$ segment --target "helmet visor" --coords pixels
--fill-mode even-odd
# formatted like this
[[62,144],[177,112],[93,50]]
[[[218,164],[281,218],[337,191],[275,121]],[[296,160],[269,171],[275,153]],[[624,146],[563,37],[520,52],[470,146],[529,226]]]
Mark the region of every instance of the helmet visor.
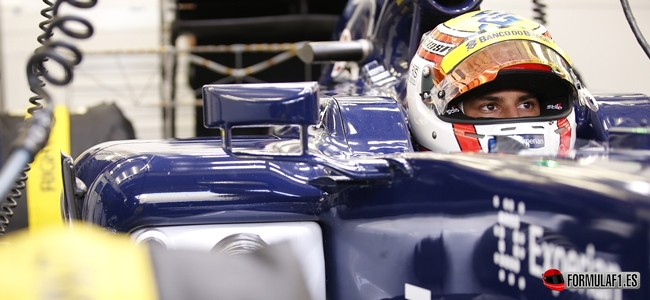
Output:
[[448,104],[458,96],[472,89],[495,79],[499,71],[510,66],[522,64],[542,64],[550,67],[553,73],[566,80],[575,86],[575,78],[567,61],[554,50],[542,44],[526,40],[511,40],[494,44],[477,51],[463,60],[436,84],[435,82],[429,98],[424,99],[425,103],[434,105],[439,115],[443,114]]

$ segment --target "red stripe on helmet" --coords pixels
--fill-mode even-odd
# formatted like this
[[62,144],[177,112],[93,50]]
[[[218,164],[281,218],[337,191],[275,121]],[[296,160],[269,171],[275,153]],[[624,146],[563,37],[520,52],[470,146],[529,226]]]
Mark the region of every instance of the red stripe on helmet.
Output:
[[558,129],[565,129],[560,131],[560,136],[559,149],[558,154],[563,155],[567,155],[571,147],[571,137],[572,129],[569,121],[565,118],[562,118],[557,121]]
[[[442,33],[436,30],[429,33],[428,38],[435,40],[435,41],[451,45],[453,49],[459,44],[463,42],[465,38],[457,37]],[[443,55],[438,54],[427,51],[423,45],[421,44],[417,52],[419,56],[426,60],[434,62],[436,65],[440,65]]]
[[443,57],[437,54],[429,52],[422,47],[420,47],[417,54],[424,59],[429,61],[434,62],[439,65]]
[[[462,152],[478,152],[482,149],[478,139],[475,135],[476,135],[476,129],[474,125],[468,124],[453,124],[454,133],[457,141]],[[475,136],[469,136],[466,134],[471,134]]]
[[509,66],[502,69],[505,70],[535,70],[551,72],[551,68],[548,66],[540,64],[532,63],[527,63],[525,64],[520,64]]
[[435,30],[429,35],[433,38],[441,42],[458,45],[459,44],[463,42],[465,38],[461,37],[454,36],[447,34],[441,32],[437,30]]

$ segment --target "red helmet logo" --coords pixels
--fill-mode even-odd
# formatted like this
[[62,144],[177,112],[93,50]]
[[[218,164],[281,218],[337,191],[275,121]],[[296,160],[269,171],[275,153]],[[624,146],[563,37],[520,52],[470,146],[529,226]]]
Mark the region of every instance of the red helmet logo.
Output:
[[542,274],[542,279],[545,286],[550,289],[556,291],[561,291],[565,289],[565,282],[561,272],[559,270],[555,269],[550,269],[546,271],[545,271],[543,275]]

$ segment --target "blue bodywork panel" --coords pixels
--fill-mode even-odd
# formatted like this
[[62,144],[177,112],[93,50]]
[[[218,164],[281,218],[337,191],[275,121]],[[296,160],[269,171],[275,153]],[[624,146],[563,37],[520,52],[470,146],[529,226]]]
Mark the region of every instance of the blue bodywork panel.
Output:
[[[290,158],[281,155],[246,153],[255,149],[282,149],[300,146],[295,132],[266,137],[234,137],[232,146],[245,154],[245,158],[227,155],[221,147],[221,140],[129,141],[105,143],[88,150],[75,163],[77,176],[89,187],[81,208],[81,218],[117,232],[130,232],[143,227],[155,226],[269,222],[316,221],[323,227],[328,281],[327,289],[330,299],[371,298],[378,295],[390,299],[403,295],[405,283],[428,289],[435,294],[462,296],[471,299],[480,295],[500,295],[533,298],[540,294],[554,297],[539,283],[542,270],[566,263],[600,264],[595,270],[585,267],[579,270],[640,271],[645,281],[650,268],[647,264],[650,208],[650,181],[647,155],[621,162],[602,160],[603,152],[585,152],[582,159],[576,160],[482,154],[442,154],[414,151],[401,105],[390,98],[350,96],[324,99],[318,124],[309,127],[309,155]],[[626,298],[643,299],[647,289],[625,291]],[[503,282],[499,281],[500,271],[507,275]]]
[[204,123],[206,127],[227,127],[264,124],[287,125],[314,125],[318,120],[318,97],[316,92],[319,86],[315,83],[296,83],[264,84],[252,86],[248,85],[223,85],[207,86],[203,90],[204,107],[205,114]]

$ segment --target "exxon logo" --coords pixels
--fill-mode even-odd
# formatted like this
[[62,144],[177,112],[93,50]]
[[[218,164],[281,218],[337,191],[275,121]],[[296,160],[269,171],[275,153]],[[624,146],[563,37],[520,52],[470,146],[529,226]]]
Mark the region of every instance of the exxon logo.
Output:
[[509,137],[516,140],[517,141],[531,149],[543,148],[545,146],[545,142],[544,135],[542,134],[523,134],[519,135],[511,135],[507,137]]

